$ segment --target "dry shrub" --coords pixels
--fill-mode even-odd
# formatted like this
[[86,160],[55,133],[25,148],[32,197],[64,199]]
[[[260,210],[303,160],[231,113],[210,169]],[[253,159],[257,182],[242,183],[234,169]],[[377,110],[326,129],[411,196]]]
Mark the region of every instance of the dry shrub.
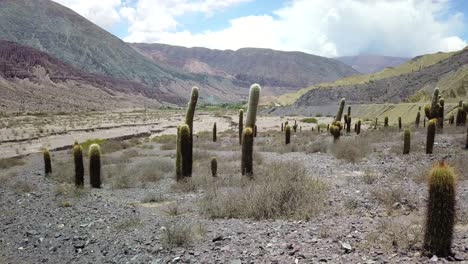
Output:
[[9,173],[4,173],[0,174],[0,185],[4,185],[17,176],[17,173],[15,172],[7,172]]
[[199,224],[192,224],[181,222],[175,222],[177,223],[165,225],[161,229],[161,241],[164,248],[169,249],[176,247],[182,247],[190,245],[193,241],[200,238],[206,234],[206,230]]
[[359,161],[368,155],[371,151],[371,146],[369,142],[365,138],[359,137],[346,138],[342,137],[342,138],[330,146],[330,151],[337,159],[341,159],[345,160],[349,162],[355,163]]
[[293,218],[298,219],[309,219],[318,213],[322,209],[327,192],[328,187],[325,183],[317,179],[308,176],[304,167],[298,163],[289,163],[275,162],[277,163],[267,164],[256,172],[253,180],[245,179],[242,185],[238,187],[224,188],[219,187],[216,183],[212,185],[212,188],[207,190],[200,203],[202,211],[210,218],[253,218],[258,220],[263,219]]
[[168,160],[160,160],[142,161],[126,164],[119,164],[107,166],[104,171],[104,175],[106,176],[105,181],[109,182],[113,188],[121,189],[119,188],[144,187],[148,183],[159,181],[167,174],[173,171],[173,164]]
[[383,187],[375,189],[371,192],[372,197],[381,204],[384,205],[387,211],[391,212],[395,209],[399,209],[399,206],[404,206],[412,210],[416,208],[417,200],[415,196],[405,190],[400,186],[396,186],[394,187]]
[[30,193],[34,191],[35,190],[35,186],[28,182],[24,180],[15,180],[17,181],[13,182],[11,186],[13,189],[17,194]]

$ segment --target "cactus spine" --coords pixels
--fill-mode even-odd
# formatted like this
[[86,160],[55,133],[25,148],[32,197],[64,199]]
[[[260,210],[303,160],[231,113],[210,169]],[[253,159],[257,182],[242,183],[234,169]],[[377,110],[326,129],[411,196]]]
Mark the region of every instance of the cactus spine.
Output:
[[217,167],[218,169],[217,161],[216,157],[213,157],[211,160],[211,167],[212,177],[217,177]]
[[249,100],[247,112],[246,127],[244,128],[242,140],[242,146],[241,169],[242,175],[253,176],[253,163],[252,165],[253,157],[253,144],[254,140],[253,129],[255,129],[256,116],[259,100],[261,88],[259,84],[253,84],[250,88]]
[[213,129],[212,134],[213,134],[212,136],[213,138],[213,142],[216,142],[217,140],[217,130],[216,121],[213,125]]
[[288,124],[285,129],[285,143],[286,145],[290,144],[291,128]]
[[239,143],[241,146],[242,142],[242,138],[243,126],[243,121],[244,113],[243,109],[240,109],[239,112],[239,132],[238,130],[239,136]]
[[188,125],[189,131],[190,132],[189,139],[189,150],[188,148],[189,156],[188,154],[186,158],[187,163],[185,164],[187,169],[186,174],[187,172],[189,177],[190,177],[192,173],[193,153],[193,123],[195,111],[199,95],[199,90],[197,87],[193,87],[192,90],[190,101],[189,101],[187,110],[185,123]]
[[89,148],[89,169],[90,181],[91,187],[96,188],[101,188],[101,153],[100,146],[97,144],[92,144]]
[[43,153],[44,164],[44,168],[45,174],[46,176],[52,173],[51,156],[51,155],[48,149],[46,148],[44,148]]
[[430,119],[428,123],[427,130],[426,149],[426,153],[428,154],[432,154],[433,152],[433,147],[435,138],[436,126],[436,119]]
[[447,165],[443,161],[434,166],[430,172],[428,183],[429,191],[429,195],[427,204],[424,243],[424,249],[428,255],[435,255],[439,257],[447,257],[452,255],[451,249],[455,220],[456,186],[456,176],[453,168]]
[[78,144],[75,144],[73,148],[73,153],[75,172],[75,186],[78,187],[83,187],[84,183],[84,172],[83,155],[83,151],[82,147]]
[[404,134],[404,141],[403,154],[408,154],[410,153],[411,137],[411,133],[409,129],[405,129]]

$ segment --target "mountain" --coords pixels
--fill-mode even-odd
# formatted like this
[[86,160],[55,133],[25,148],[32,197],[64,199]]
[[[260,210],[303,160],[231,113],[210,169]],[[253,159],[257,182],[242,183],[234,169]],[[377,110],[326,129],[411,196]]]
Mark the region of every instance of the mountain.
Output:
[[68,112],[78,110],[98,110],[141,106],[141,104],[157,106],[161,104],[156,100],[145,99],[142,95],[149,97],[147,87],[140,83],[117,79],[103,75],[84,72],[62,61],[36,49],[8,41],[0,40],[0,88],[2,92],[0,99],[0,112],[29,111],[33,112],[38,111]]
[[235,83],[242,86],[247,86],[255,82],[261,84],[271,94],[279,94],[288,91],[292,91],[318,83],[330,81],[359,73],[350,67],[336,60],[299,52],[289,52],[255,48],[243,48],[235,51],[231,50],[215,50],[197,47],[191,48],[161,44],[130,43],[130,45],[137,51],[158,63],[171,66],[185,71],[230,79]]
[[336,104],[340,98],[346,98],[347,102],[351,104],[378,103],[420,102],[429,100],[435,87],[439,87],[443,96],[447,102],[456,102],[460,99],[467,98],[468,90],[468,47],[460,51],[448,53],[439,53],[422,56],[417,57],[402,65],[394,68],[385,70],[376,74],[358,76],[347,78],[331,83],[321,84],[304,90],[302,95],[295,101],[292,107],[294,108],[318,105]]
[[362,73],[367,74],[375,73],[384,70],[385,68],[398,66],[408,61],[410,58],[393,57],[389,56],[371,55],[359,55],[355,56],[347,56],[334,58],[350,66],[356,70]]
[[[201,100],[224,101],[236,101],[246,97],[248,87],[237,87],[228,80],[221,78],[214,78],[204,75],[187,73],[172,67],[159,65],[137,52],[121,40],[87,20],[73,11],[57,3],[47,0],[0,0],[0,39],[12,41],[35,48],[87,72],[101,74],[123,80],[139,82],[146,86],[145,96],[174,103],[185,103],[192,86],[202,86]],[[230,91],[228,92],[218,89],[221,85]]]

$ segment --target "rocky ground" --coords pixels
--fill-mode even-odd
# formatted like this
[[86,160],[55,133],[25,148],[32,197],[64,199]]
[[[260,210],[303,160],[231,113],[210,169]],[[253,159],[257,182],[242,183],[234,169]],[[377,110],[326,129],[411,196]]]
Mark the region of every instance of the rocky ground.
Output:
[[[234,210],[235,202],[224,199],[229,190],[244,190],[246,185],[239,173],[240,153],[236,130],[228,130],[218,135],[218,143],[211,142],[211,133],[201,131],[195,139],[194,172],[192,179],[185,183],[175,183],[174,178],[174,137],[163,136],[150,140],[131,140],[113,148],[103,148],[104,188],[76,190],[72,184],[73,168],[70,151],[52,152],[54,174],[44,177],[42,156],[35,153],[19,159],[2,160],[0,176],[0,226],[1,232],[0,263],[444,263],[448,260],[422,255],[421,246],[427,190],[424,178],[431,165],[442,159],[455,166],[459,174],[457,189],[457,222],[453,244],[453,251],[459,263],[468,263],[468,172],[466,164],[468,152],[462,149],[465,129],[446,128],[443,134],[436,135],[435,155],[424,155],[425,132],[421,129],[414,129],[412,141],[412,154],[401,155],[402,133],[393,128],[365,132],[360,135],[343,136],[340,143],[333,145],[329,134],[306,131],[294,133],[291,146],[283,146],[283,135],[276,129],[261,130],[256,140],[255,170],[260,177],[270,177],[273,181],[279,172],[303,173],[309,179],[315,179],[316,196],[305,204],[311,212],[296,211],[290,215],[275,215],[271,217],[245,217],[241,210]],[[212,156],[216,156],[219,163],[218,178],[211,178],[209,164]],[[206,209],[207,199],[214,192],[219,196],[210,205],[216,204],[220,207]],[[244,200],[246,209],[262,203],[256,201]],[[223,217],[221,211],[232,212],[231,217]]]

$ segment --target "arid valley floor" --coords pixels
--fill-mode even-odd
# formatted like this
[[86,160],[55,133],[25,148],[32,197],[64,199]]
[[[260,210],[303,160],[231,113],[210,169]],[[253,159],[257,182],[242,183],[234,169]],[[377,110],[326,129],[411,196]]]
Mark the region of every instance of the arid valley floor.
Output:
[[[1,118],[0,169],[0,263],[335,263],[444,263],[448,260],[428,257],[421,254],[427,187],[426,176],[432,165],[442,159],[457,169],[457,216],[453,246],[456,260],[468,263],[468,152],[465,148],[466,128],[446,124],[443,132],[436,135],[434,155],[425,154],[426,129],[415,128],[412,122],[403,125],[412,129],[411,150],[409,155],[402,155],[403,133],[394,125],[385,129],[381,123],[376,131],[370,121],[365,121],[361,134],[344,134],[336,144],[324,128],[319,134],[315,124],[302,122],[303,116],[258,116],[258,132],[254,146],[254,181],[240,175],[240,149],[237,126],[237,112],[233,110],[196,110],[195,124],[193,176],[186,182],[176,182],[174,178],[175,154],[175,129],[185,114],[183,110],[144,110],[68,115],[5,116]],[[91,189],[88,182],[87,161],[85,156],[85,189],[75,189],[73,182],[73,160],[70,147],[76,139],[86,149],[93,141],[101,144],[103,155],[103,189]],[[290,145],[285,146],[280,124],[287,120],[291,123],[297,120],[302,129],[293,134]],[[39,150],[43,147],[51,148],[53,173],[45,177],[43,158]],[[210,161],[213,156],[218,159],[218,177],[211,177]],[[294,198],[281,206],[281,213],[273,209],[285,196]],[[218,130],[217,142],[213,142],[211,128],[216,121]],[[319,125],[330,123],[331,117],[317,117]]]

